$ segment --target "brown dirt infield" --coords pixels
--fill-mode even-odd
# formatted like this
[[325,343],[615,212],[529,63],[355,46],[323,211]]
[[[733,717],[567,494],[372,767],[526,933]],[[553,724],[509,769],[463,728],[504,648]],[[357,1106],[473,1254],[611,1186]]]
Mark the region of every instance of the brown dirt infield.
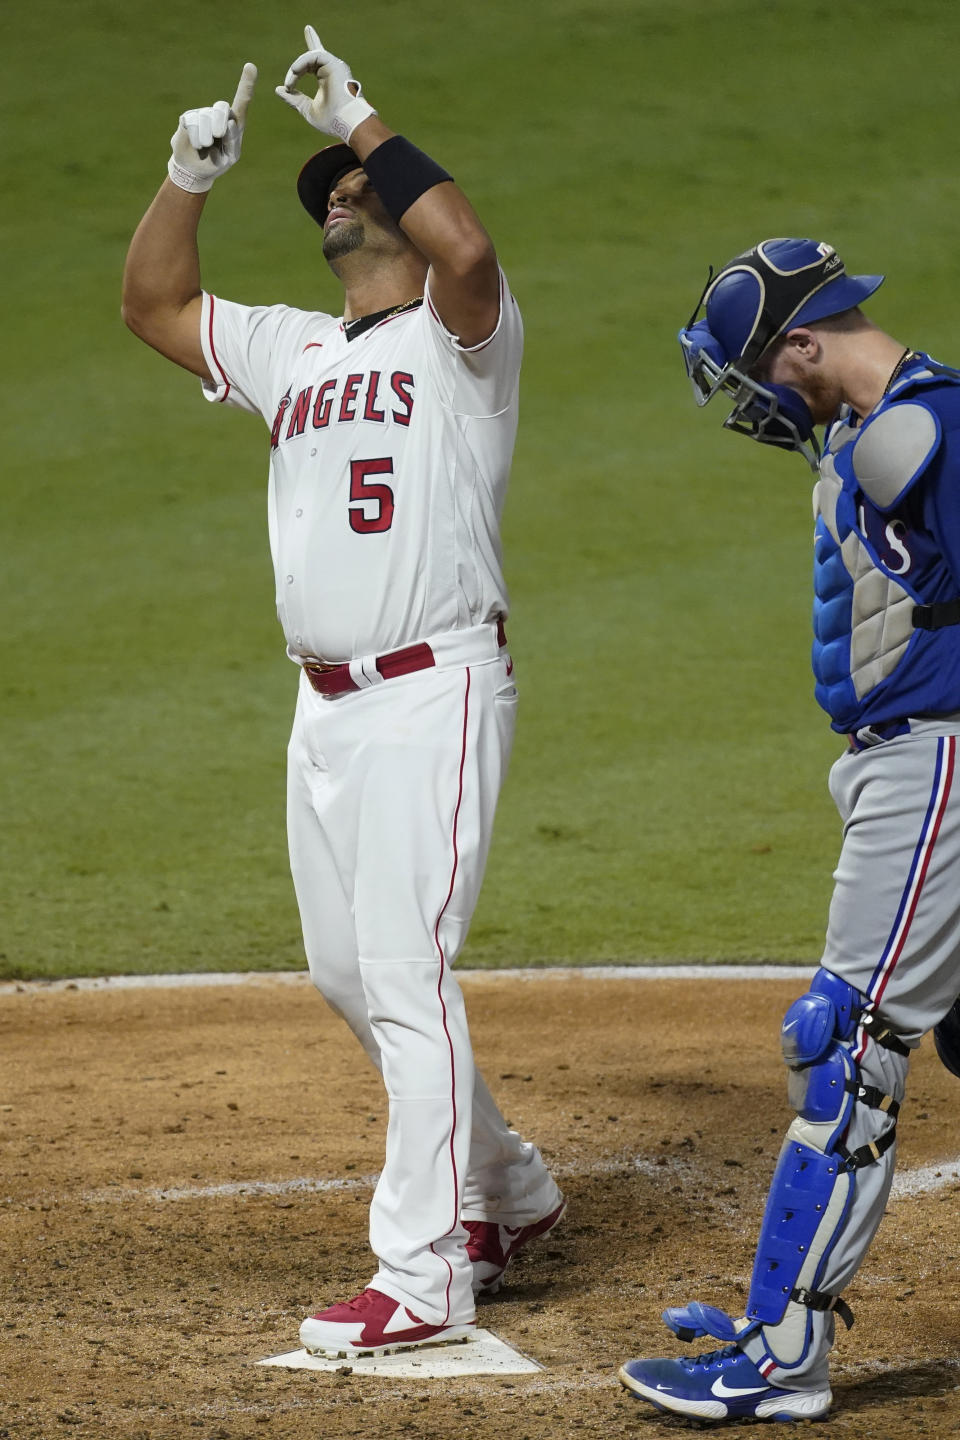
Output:
[[[635,1353],[679,1353],[658,1317],[664,1305],[697,1297],[735,1309],[744,1295],[763,1198],[788,1111],[776,1032],[784,1007],[803,986],[794,981],[608,979],[579,975],[530,979],[463,975],[478,1061],[515,1127],[540,1144],[571,1200],[563,1226],[515,1262],[501,1296],[481,1307],[480,1322],[545,1364],[538,1376],[403,1381],[256,1368],[256,1359],[294,1348],[305,1311],[356,1292],[373,1274],[366,1242],[366,1208],[383,1141],[384,1107],[377,1078],[347,1032],[306,984],[261,977],[242,985],[178,989],[42,990],[0,995],[0,1135],[0,1242],[6,1302],[0,1328],[0,1436],[28,1440],[119,1436],[126,1440],[337,1440],[352,1436],[520,1440],[599,1434],[651,1440],[689,1428],[630,1399],[615,1380],[618,1363]],[[866,1266],[849,1292],[858,1325],[839,1339],[834,1366],[835,1410],[820,1432],[847,1437],[955,1436],[960,1426],[960,1181],[893,1202]],[[958,1155],[957,1087],[926,1042],[916,1060],[901,1125],[900,1173]],[[216,1193],[213,1187],[304,1177],[351,1182],[320,1193]],[[759,1432],[734,1424],[724,1436]]]

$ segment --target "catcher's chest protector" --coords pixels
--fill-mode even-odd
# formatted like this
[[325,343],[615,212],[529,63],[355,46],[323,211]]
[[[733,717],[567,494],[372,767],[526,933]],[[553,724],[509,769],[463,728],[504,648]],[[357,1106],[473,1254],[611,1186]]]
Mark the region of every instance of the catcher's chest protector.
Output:
[[[956,387],[955,405],[960,404],[960,376],[923,371],[906,377],[880,404],[862,427],[855,429],[843,417],[829,430],[814,496],[815,517],[813,643],[812,657],[816,698],[838,731],[852,731],[868,721],[865,713],[881,692],[901,684],[894,672],[911,649],[921,645],[955,648],[956,638],[914,629],[913,607],[927,598],[918,591],[916,577],[927,570],[938,550],[936,539],[917,526],[910,528],[910,551],[902,540],[909,527],[900,517],[918,509],[910,494],[941,448],[942,430],[938,409],[927,403],[922,391],[935,384],[942,394],[945,381]],[[905,691],[902,715],[942,709],[942,694],[918,693],[914,685]]]

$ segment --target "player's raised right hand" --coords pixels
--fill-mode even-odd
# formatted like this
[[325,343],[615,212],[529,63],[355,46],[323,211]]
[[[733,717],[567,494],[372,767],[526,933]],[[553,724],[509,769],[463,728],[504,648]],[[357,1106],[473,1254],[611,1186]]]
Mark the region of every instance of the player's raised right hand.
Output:
[[180,116],[179,125],[171,139],[172,154],[168,164],[168,173],[172,181],[182,189],[191,193],[201,193],[210,189],[215,179],[236,163],[240,155],[247,111],[257,79],[257,67],[248,61],[244,66],[233,102],[219,101],[211,106],[186,111]]

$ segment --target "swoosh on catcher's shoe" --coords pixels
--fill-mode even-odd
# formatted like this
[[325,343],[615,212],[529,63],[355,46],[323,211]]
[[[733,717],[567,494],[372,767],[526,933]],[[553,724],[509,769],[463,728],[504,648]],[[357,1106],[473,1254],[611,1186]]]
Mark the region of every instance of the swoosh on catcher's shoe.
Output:
[[764,1386],[743,1388],[729,1388],[725,1383],[724,1379],[721,1375],[711,1386],[711,1393],[719,1398],[734,1398],[761,1393],[769,1387]]

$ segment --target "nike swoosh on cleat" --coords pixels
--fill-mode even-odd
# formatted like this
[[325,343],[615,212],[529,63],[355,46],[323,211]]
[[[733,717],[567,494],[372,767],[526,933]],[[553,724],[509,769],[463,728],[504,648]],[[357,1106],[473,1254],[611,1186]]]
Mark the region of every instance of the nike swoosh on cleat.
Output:
[[727,1386],[722,1376],[711,1385],[711,1393],[720,1398],[734,1398],[754,1394],[762,1393],[767,1387],[731,1388]]

